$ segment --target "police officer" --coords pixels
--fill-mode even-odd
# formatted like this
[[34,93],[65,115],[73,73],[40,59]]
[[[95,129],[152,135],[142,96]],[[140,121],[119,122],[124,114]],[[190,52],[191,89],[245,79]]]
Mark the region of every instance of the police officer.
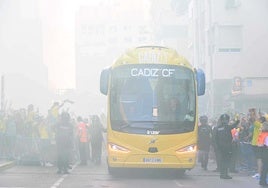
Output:
[[223,179],[232,179],[232,177],[228,175],[228,172],[229,162],[231,158],[232,152],[232,137],[231,130],[236,127],[239,123],[239,120],[237,120],[234,124],[230,125],[229,126],[230,116],[227,114],[222,114],[219,119],[218,124],[218,125],[215,129],[215,136],[216,146],[218,150],[219,154],[219,160],[220,174],[220,178]]
[[64,112],[60,115],[60,119],[57,125],[56,134],[57,157],[57,163],[58,169],[57,173],[62,173],[66,174],[70,172],[68,172],[69,162],[70,152],[73,140],[72,141],[73,135],[73,128],[70,120],[70,116],[69,113],[65,112]]
[[80,165],[87,165],[87,151],[89,151],[89,147],[88,142],[89,141],[88,134],[87,125],[84,121],[80,115],[77,119],[78,123],[77,128],[77,133],[76,133],[78,137],[79,143],[79,150],[80,158],[81,162]]
[[208,160],[209,156],[209,152],[211,143],[212,130],[210,126],[208,124],[208,117],[204,115],[205,116],[200,116],[200,118],[199,119],[201,124],[198,129],[198,142],[199,156],[199,160],[201,164],[201,167],[205,170],[207,170]]

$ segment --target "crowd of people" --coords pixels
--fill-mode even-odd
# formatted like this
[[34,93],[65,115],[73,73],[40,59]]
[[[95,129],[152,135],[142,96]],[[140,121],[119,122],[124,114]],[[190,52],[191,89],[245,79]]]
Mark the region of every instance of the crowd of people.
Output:
[[259,179],[259,184],[262,185],[267,186],[266,178],[268,169],[268,120],[267,114],[261,113],[257,113],[255,108],[251,108],[247,114],[235,114],[233,117],[227,114],[223,114],[216,120],[211,120],[205,115],[199,117],[199,121],[200,123],[198,131],[198,150],[199,148],[198,160],[201,164],[201,167],[205,170],[207,170],[210,156],[216,163],[217,167],[214,171],[216,172],[220,172],[220,179],[232,179],[228,172],[237,173],[242,172],[247,173],[253,177]]
[[[86,118],[72,115],[66,111],[59,112],[64,103],[72,101],[64,101],[61,103],[55,102],[48,111],[47,117],[39,114],[38,110],[35,110],[33,105],[29,105],[26,109],[15,110],[7,112],[0,111],[0,159],[6,159],[15,160],[19,162],[28,157],[35,155],[40,165],[45,166],[54,165],[58,167],[58,173],[67,173],[72,164],[79,161],[81,165],[86,165],[90,161],[96,165],[100,165],[103,146],[103,132],[105,132],[101,119],[98,115],[91,115]],[[259,113],[254,109],[249,109],[248,114],[233,115],[223,114],[216,120],[210,119],[204,115],[199,117],[198,138],[198,160],[204,170],[208,170],[209,163],[209,159],[215,160],[217,168],[213,171],[220,172],[220,179],[231,179],[229,172],[236,173],[245,172],[259,179],[259,184],[267,186],[266,178],[268,170],[268,118],[267,114]]]
[[80,165],[87,165],[88,161],[92,161],[93,164],[99,165],[101,162],[101,158],[103,146],[103,139],[102,134],[105,130],[101,121],[101,117],[98,115],[90,115],[85,118],[81,116],[76,116],[64,110],[60,110],[64,104],[71,101],[66,100],[61,103],[55,102],[48,111],[46,116],[41,115],[31,104],[24,109],[4,111],[0,111],[0,159],[9,160],[13,160],[20,164],[26,163],[35,164],[37,163],[43,166],[58,166],[58,173],[67,173],[72,164],[80,161]]

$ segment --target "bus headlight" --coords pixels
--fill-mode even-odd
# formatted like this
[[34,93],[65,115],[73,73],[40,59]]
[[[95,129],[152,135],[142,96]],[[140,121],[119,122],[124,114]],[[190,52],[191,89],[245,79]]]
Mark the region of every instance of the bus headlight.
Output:
[[176,152],[182,153],[195,152],[196,152],[197,148],[198,147],[194,144],[192,145],[190,145],[183,148],[178,149]]
[[122,152],[126,153],[130,152],[128,149],[113,143],[108,143],[108,146],[109,150],[118,152]]

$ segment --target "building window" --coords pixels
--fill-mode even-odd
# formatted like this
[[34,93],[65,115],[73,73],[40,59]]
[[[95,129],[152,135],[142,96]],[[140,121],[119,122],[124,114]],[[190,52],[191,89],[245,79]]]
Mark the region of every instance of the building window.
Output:
[[242,78],[240,77],[236,77],[233,79],[232,94],[233,96],[241,94],[242,90]]
[[218,52],[239,52],[242,50],[239,48],[220,48],[219,47]]
[[226,52],[230,53],[234,52],[240,52],[242,48],[243,39],[242,32],[242,26],[238,25],[220,25],[222,26],[218,26],[217,31],[216,41],[217,51],[220,52]]
[[231,9],[238,8],[241,4],[240,0],[225,0],[225,8],[227,9]]

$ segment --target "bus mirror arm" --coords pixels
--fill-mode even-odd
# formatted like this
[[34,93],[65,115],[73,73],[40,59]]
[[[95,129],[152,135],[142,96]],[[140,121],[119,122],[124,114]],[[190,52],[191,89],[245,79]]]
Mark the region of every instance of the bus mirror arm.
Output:
[[197,87],[197,92],[198,96],[201,96],[205,94],[205,90],[206,84],[205,75],[202,69],[196,69],[195,71],[196,75]]

